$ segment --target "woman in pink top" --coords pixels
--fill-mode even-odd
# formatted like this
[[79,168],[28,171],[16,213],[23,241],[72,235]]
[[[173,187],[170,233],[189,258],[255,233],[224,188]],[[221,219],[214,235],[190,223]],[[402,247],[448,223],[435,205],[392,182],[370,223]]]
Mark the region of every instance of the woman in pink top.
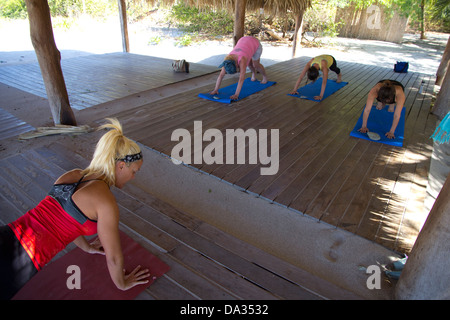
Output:
[[210,94],[217,94],[222,81],[226,73],[233,74],[239,71],[240,73],[238,85],[235,94],[230,97],[233,100],[237,100],[241,91],[245,76],[247,65],[252,72],[252,81],[256,81],[256,71],[262,73],[263,77],[261,84],[267,83],[267,76],[264,68],[260,61],[260,57],[262,53],[262,46],[258,39],[250,36],[246,36],[239,39],[236,45],[230,53],[225,57],[224,62],[220,65],[221,71],[217,80],[215,88]]

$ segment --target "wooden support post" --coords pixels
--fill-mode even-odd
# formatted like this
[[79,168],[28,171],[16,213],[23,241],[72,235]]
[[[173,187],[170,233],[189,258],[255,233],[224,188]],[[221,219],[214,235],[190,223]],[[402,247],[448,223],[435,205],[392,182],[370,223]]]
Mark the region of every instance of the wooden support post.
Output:
[[398,282],[395,289],[396,298],[401,299],[407,299],[446,300],[450,299],[450,260],[448,255],[450,250],[450,176],[449,176],[440,192],[416,241]]
[[432,113],[437,116],[439,120],[442,120],[450,110],[450,72],[447,71],[443,80],[441,84],[441,87],[432,110]]
[[439,86],[441,86],[444,77],[448,69],[448,66],[450,62],[450,36],[449,38],[444,52],[438,69],[436,75],[436,80],[435,84]]
[[123,48],[123,52],[129,52],[129,43],[128,32],[127,21],[126,4],[125,0],[118,0],[119,13],[121,28],[122,42]]
[[67,91],[61,67],[61,56],[59,51],[56,46],[54,38],[49,7],[47,1],[35,0],[25,0],[30,24],[30,37],[37,56],[45,86],[48,99],[53,119],[55,124],[76,125],[75,117],[70,105]]
[[236,0],[235,7],[235,12],[234,31],[233,42],[233,46],[235,46],[240,38],[243,37],[244,33],[245,18],[246,0]]
[[302,28],[304,11],[303,9],[301,12],[297,14],[296,18],[294,35],[293,42],[293,46],[292,57],[294,58],[296,57],[298,53],[297,49],[301,46]]

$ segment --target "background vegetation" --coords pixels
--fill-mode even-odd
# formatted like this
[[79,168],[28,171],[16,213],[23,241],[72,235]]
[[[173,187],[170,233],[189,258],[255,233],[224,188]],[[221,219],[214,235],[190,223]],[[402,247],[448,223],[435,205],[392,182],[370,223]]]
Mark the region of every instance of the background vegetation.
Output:
[[[450,0],[332,0],[328,1],[322,0],[312,0],[312,8],[308,10],[304,16],[303,30],[319,37],[326,36],[337,36],[340,23],[334,20],[337,7],[344,7],[352,4],[364,8],[374,3],[399,10],[405,15],[409,16],[409,27],[414,31],[419,31],[424,17],[425,29],[429,31],[450,32]],[[233,15],[225,11],[216,11],[204,8],[188,7],[181,2],[165,9],[170,13],[165,16],[167,24],[178,28],[187,33],[180,41],[188,44],[191,38],[199,35],[218,36],[230,35],[233,31]],[[117,14],[117,0],[48,0],[52,16],[62,18],[57,20],[57,26],[70,27],[70,20],[84,14],[100,19]],[[293,30],[295,24],[293,13],[280,17],[265,16],[263,20],[256,14],[248,13],[246,25],[249,33],[255,34],[265,28],[285,35]],[[0,16],[9,19],[23,19],[28,17],[24,0],[0,0]],[[146,17],[152,12],[163,7],[162,2],[155,7],[150,6],[145,0],[127,0],[127,10],[130,23]]]

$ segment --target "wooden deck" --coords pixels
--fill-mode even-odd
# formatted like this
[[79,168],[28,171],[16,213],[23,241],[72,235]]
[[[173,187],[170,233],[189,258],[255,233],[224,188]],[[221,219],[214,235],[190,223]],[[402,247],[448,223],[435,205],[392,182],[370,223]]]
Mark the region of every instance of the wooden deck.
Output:
[[[121,71],[129,78],[110,77],[98,68],[88,68],[81,72],[65,72],[66,83],[79,83],[82,87],[80,96],[87,94],[93,98],[82,108],[121,97],[125,110],[114,114],[124,125],[125,134],[146,146],[169,156],[175,143],[170,138],[174,129],[183,128],[193,131],[193,121],[202,121],[203,129],[216,128],[223,132],[227,129],[280,129],[280,164],[278,174],[271,176],[260,176],[260,165],[214,165],[192,164],[195,168],[212,175],[244,191],[336,227],[359,235],[396,251],[409,252],[427,213],[422,210],[432,146],[429,138],[435,127],[435,119],[429,113],[434,78],[417,73],[397,74],[384,68],[339,62],[344,81],[350,81],[348,85],[320,103],[303,100],[287,96],[308,58],[301,58],[267,67],[269,77],[276,85],[229,106],[200,99],[196,94],[210,91],[215,85],[201,86],[137,106],[127,109],[127,95],[171,83],[166,72],[153,74],[142,87],[138,82],[139,67]],[[152,299],[294,299],[354,298],[358,297],[217,229],[144,192],[133,183],[123,190],[116,190],[121,212],[121,228],[172,267],[171,271],[147,290],[140,298]],[[4,170],[0,171],[0,219],[3,223],[11,221],[33,206],[45,195],[54,179],[66,170],[86,165],[98,138],[92,133],[75,139],[51,137],[49,143],[0,160]],[[405,84],[407,97],[406,106],[405,147],[399,148],[353,138],[348,135],[362,111],[368,90],[382,78],[396,79]],[[94,90],[93,82],[87,85],[89,79],[101,75],[104,86]],[[122,93],[104,93],[108,98],[100,98],[107,87]],[[418,93],[421,81],[425,81],[423,94]],[[33,93],[34,85],[20,89]],[[236,79],[227,79],[223,85],[231,84]],[[109,65],[100,58],[98,65]],[[111,55],[111,61],[122,61]],[[206,74],[209,70],[203,69],[199,74]],[[80,73],[85,78],[76,80]]]
[[[217,67],[198,64],[191,64],[190,73],[173,73],[171,64],[173,60],[127,53],[109,53],[111,54],[91,55],[63,60],[61,64],[70,102],[72,108],[79,110],[134,94],[140,92],[159,87],[176,82],[182,81],[217,71]],[[0,82],[44,98],[46,98],[46,92],[38,63],[32,63],[0,67]]]
[[[220,165],[192,164],[197,168],[258,196],[312,217],[318,220],[355,233],[399,252],[409,252],[427,213],[422,210],[432,146],[430,136],[435,128],[435,119],[429,112],[434,80],[430,76],[416,73],[398,74],[389,69],[350,63],[339,63],[345,81],[349,81],[348,85],[330,97],[319,103],[287,96],[308,58],[301,58],[267,67],[269,78],[278,84],[229,106],[197,98],[198,93],[212,91],[213,85],[203,87],[117,114],[129,136],[147,146],[168,155],[179,141],[171,141],[171,134],[177,128],[186,128],[193,134],[193,121],[202,121],[203,132],[211,128],[219,129],[225,135],[225,129],[280,129],[280,155],[279,172],[275,175],[260,176],[260,165]],[[354,138],[349,134],[363,110],[368,92],[376,82],[386,78],[397,79],[405,85],[407,98],[404,148],[400,148]],[[419,86],[424,82],[423,94],[419,94]],[[236,80],[224,81],[224,86]]]
[[[171,300],[186,299],[223,299],[227,300],[242,299],[270,300],[287,299],[361,299],[361,297],[323,280],[301,269],[283,261],[227,234],[212,226],[152,196],[130,183],[124,190],[113,189],[120,208],[120,228],[171,267],[170,271],[144,291],[138,298]],[[0,173],[0,212],[0,223],[4,224],[12,221],[34,206],[45,196],[55,179],[62,173],[75,167],[85,167],[90,160],[90,152],[73,152],[73,139],[69,137],[63,142],[55,142],[0,160],[3,169]],[[88,150],[94,147],[98,136],[87,135],[82,143]],[[72,244],[59,256],[72,249]]]

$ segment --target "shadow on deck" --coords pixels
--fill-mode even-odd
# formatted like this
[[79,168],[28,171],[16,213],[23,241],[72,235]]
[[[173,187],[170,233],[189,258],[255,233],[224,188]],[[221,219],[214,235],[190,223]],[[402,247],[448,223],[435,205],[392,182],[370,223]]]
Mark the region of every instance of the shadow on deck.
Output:
[[[80,123],[98,124],[106,116],[116,116],[123,124],[126,135],[142,144],[147,161],[143,175],[125,189],[115,191],[121,210],[121,228],[136,240],[171,266],[171,272],[151,286],[141,298],[159,299],[320,299],[391,298],[393,284],[383,281],[383,290],[376,292],[366,289],[367,275],[360,269],[371,264],[384,264],[398,257],[392,250],[403,252],[409,251],[427,214],[422,209],[432,145],[429,137],[434,129],[435,120],[429,113],[433,82],[432,77],[416,73],[398,74],[384,68],[345,63],[340,64],[347,86],[319,104],[287,96],[307,59],[301,58],[267,67],[270,79],[278,82],[274,87],[227,106],[197,98],[197,94],[212,90],[216,76],[207,70],[186,81],[171,83],[169,74],[174,75],[170,69],[155,75],[143,86],[99,102],[100,92],[122,88],[134,83],[134,78],[124,80],[107,71],[103,87],[80,94],[92,96],[91,104],[98,105],[75,112]],[[2,193],[0,202],[3,222],[9,222],[33,206],[45,195],[54,179],[66,170],[86,165],[100,133],[91,133],[80,137],[50,137],[36,147],[32,145],[18,154],[7,153],[1,161],[5,168],[0,175]],[[193,121],[202,121],[203,129],[216,128],[223,132],[228,128],[280,129],[280,169],[275,176],[259,176],[260,165],[209,165],[175,166],[167,157],[175,144],[169,137],[176,128],[193,129]],[[376,82],[384,78],[394,78],[405,84],[407,96],[407,111],[404,148],[398,148],[350,137],[349,133],[362,110],[367,93]],[[83,79],[66,75],[67,84],[77,82],[86,85],[89,71],[85,71]],[[100,64],[112,64],[111,55]],[[147,65],[138,56],[135,65]],[[424,94],[419,94],[419,87],[424,80]],[[227,79],[223,85],[232,83],[236,79]],[[125,68],[124,73],[139,69]]]

